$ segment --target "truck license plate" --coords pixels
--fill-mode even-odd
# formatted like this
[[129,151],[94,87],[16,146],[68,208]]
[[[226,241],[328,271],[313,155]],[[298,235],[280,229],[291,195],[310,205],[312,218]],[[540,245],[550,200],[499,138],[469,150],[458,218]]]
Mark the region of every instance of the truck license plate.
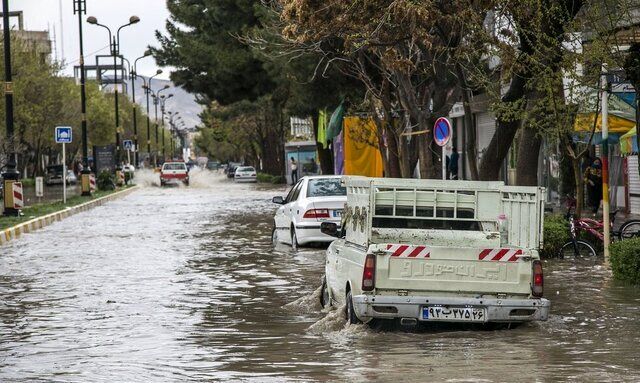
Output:
[[438,306],[424,306],[422,309],[422,319],[432,321],[453,321],[476,322],[485,322],[486,314],[483,308],[466,307]]

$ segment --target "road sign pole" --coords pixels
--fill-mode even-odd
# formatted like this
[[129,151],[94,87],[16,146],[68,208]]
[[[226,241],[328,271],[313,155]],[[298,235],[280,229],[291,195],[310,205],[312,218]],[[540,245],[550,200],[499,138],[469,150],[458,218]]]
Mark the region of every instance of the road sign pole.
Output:
[[443,146],[441,147],[442,151],[442,174],[442,179],[445,180],[447,179],[446,174],[446,146]]
[[[602,111],[601,123],[602,139],[601,161],[602,167],[602,179],[603,213],[604,255],[605,265],[609,265],[610,249],[609,251],[611,237],[610,232],[611,231],[610,222],[609,173],[609,141],[608,137],[609,133],[608,122],[608,91],[609,83],[605,74],[602,78],[602,103],[601,107]],[[600,185],[596,185],[596,187],[600,187]]]
[[62,149],[63,171],[63,178],[62,176],[63,184],[63,203],[66,204],[67,200],[67,194],[66,187],[67,177],[66,156],[66,145],[63,141],[62,145]]

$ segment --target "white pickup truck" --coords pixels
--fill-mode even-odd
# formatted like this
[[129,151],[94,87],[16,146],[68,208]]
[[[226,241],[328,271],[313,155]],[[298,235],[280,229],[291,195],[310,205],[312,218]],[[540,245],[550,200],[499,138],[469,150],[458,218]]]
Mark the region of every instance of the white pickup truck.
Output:
[[501,182],[487,182],[387,179],[356,177],[346,177],[342,180],[348,191],[341,231],[335,223],[322,223],[322,232],[339,238],[328,247],[321,300],[323,305],[346,305],[347,320],[352,323],[368,322],[374,319],[399,319],[402,325],[415,325],[419,322],[440,322],[515,323],[548,319],[550,302],[543,298],[543,273],[538,251],[542,242],[544,188],[506,186]]

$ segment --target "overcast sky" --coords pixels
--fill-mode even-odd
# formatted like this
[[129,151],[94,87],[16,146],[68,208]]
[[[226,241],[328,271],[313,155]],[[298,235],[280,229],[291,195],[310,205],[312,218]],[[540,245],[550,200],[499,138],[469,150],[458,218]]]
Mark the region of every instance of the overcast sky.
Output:
[[[130,60],[142,56],[147,46],[152,45],[157,46],[155,35],[156,30],[165,31],[165,22],[169,16],[165,0],[86,0],[87,6],[87,14],[83,16],[85,62],[89,65],[95,63],[95,54],[109,54],[108,45],[108,32],[103,28],[85,23],[87,16],[95,16],[101,24],[107,25],[114,31],[120,26],[127,23],[131,15],[136,15],[142,20],[138,23],[123,29],[121,33],[121,53]],[[79,56],[78,27],[77,15],[73,14],[73,0],[9,0],[9,7],[11,11],[23,10],[25,30],[49,30],[53,41],[54,28],[56,42],[54,46],[60,60],[63,50],[65,61],[69,64],[65,73],[73,74],[73,65],[77,65]],[[152,57],[138,61],[138,73],[146,76],[154,74],[157,68]],[[165,69],[165,73],[157,77],[168,78],[169,70]]]

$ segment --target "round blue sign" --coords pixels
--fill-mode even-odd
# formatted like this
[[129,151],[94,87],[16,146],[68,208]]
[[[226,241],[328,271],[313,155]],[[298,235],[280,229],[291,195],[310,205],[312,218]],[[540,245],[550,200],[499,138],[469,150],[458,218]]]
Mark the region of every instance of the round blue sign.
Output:
[[452,133],[451,124],[447,118],[442,117],[437,119],[434,125],[434,140],[438,146],[444,146],[448,143],[451,138]]

